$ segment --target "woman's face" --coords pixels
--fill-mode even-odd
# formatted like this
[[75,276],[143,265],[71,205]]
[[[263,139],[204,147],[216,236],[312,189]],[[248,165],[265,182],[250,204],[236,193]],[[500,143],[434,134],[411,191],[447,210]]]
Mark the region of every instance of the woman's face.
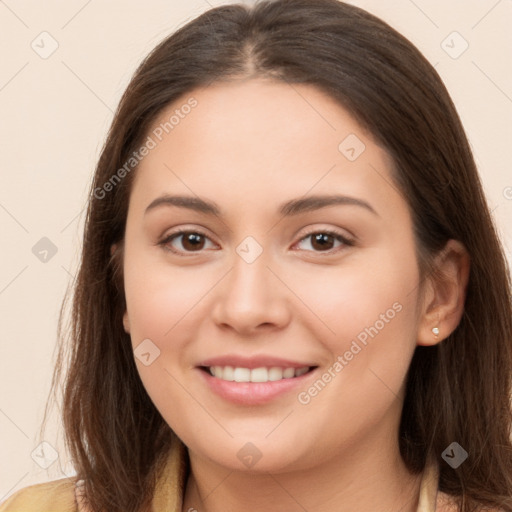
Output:
[[363,448],[379,450],[395,443],[402,407],[405,377],[416,345],[420,319],[419,276],[409,207],[391,179],[392,160],[339,104],[313,86],[250,80],[218,84],[193,91],[165,110],[148,133],[147,152],[137,169],[130,199],[124,246],[124,272],[127,309],[123,323],[131,336],[137,367],[147,392],[165,420],[196,456],[227,468],[272,471],[311,468],[334,457],[357,457]]

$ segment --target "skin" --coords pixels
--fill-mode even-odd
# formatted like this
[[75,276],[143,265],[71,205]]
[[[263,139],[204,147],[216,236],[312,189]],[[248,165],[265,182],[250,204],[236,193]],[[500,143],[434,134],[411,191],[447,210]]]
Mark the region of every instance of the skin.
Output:
[[[445,277],[442,281],[422,280],[416,258],[411,216],[407,201],[393,184],[391,158],[338,103],[314,87],[254,79],[220,83],[190,92],[161,113],[154,126],[168,119],[173,111],[193,96],[199,103],[141,162],[133,184],[122,251],[127,307],[123,324],[135,348],[148,337],[161,353],[148,367],[135,360],[147,393],[170,426],[188,447],[191,464],[183,508],[208,512],[244,510],[331,511],[385,511],[416,511],[421,476],[409,474],[399,454],[397,435],[403,401],[405,376],[416,346],[438,344],[453,331],[461,317],[469,264],[464,248],[452,240],[436,260]],[[204,359],[225,354],[255,355],[261,354],[314,363],[318,368],[300,388],[255,407],[230,403],[209,390],[195,366]],[[305,391],[342,356],[365,327],[373,326],[395,303],[402,307],[307,405],[298,402],[298,392]],[[277,208],[285,201],[306,196],[335,193],[366,201],[376,213],[358,205],[335,205],[283,218]],[[165,193],[198,197],[218,203],[222,216],[210,215],[175,206],[162,206],[145,213],[148,204]],[[252,264],[247,263],[235,250],[247,236],[253,237],[264,251]],[[365,150],[352,162],[337,147],[351,133],[365,143]],[[180,236],[163,246],[158,243],[180,229],[204,232],[197,249]],[[327,245],[317,245],[308,232],[334,230],[353,241],[351,246],[329,237]],[[252,468],[246,467],[236,454],[249,441],[263,456]],[[437,338],[431,331],[436,325],[441,330]]]

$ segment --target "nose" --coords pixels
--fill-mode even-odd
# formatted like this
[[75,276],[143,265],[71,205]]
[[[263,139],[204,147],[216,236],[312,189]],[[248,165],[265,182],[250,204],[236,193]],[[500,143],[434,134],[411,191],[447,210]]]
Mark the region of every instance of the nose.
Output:
[[262,255],[250,264],[235,254],[233,266],[221,283],[217,286],[212,315],[214,322],[221,328],[225,330],[233,330],[241,336],[248,336],[284,328],[290,322],[291,314],[290,291],[276,275],[275,270],[269,268],[267,259]]

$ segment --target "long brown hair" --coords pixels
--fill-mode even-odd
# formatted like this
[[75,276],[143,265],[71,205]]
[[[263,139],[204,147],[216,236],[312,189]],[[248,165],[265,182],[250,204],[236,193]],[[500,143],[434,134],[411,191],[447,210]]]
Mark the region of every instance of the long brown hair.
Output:
[[[158,468],[169,452],[174,434],[148,397],[138,374],[129,337],[123,330],[122,317],[125,307],[121,262],[110,256],[110,245],[123,240],[131,185],[136,166],[106,192],[104,186],[142,144],[153,121],[165,107],[200,86],[216,81],[258,76],[286,82],[312,84],[332,96],[358,120],[392,156],[395,166],[395,182],[408,202],[413,219],[421,272],[425,275],[434,256],[450,238],[461,241],[472,258],[463,319],[451,336],[436,346],[416,348],[407,377],[407,386],[399,433],[400,452],[407,466],[414,474],[423,470],[429,456],[440,464],[440,490],[460,498],[460,511],[468,512],[486,504],[512,512],[511,380],[512,366],[512,309],[509,271],[482,190],[475,163],[458,114],[437,72],[410,42],[385,23],[361,9],[333,0],[279,0],[258,2],[253,6],[233,5],[214,8],[196,18],[159,44],[139,66],[120,102],[97,166],[88,204],[80,268],[74,286],[68,346],[59,321],[59,354],[52,382],[53,390],[67,364],[62,403],[66,442],[79,477],[85,479],[88,500],[94,511],[140,511],[150,503]],[[441,454],[455,440],[469,453],[468,459],[455,470],[443,461]]]

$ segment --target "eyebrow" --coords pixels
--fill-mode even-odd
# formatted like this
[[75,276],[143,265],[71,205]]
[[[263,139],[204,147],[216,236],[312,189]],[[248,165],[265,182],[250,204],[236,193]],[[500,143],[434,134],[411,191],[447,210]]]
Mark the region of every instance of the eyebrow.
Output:
[[[293,199],[284,203],[279,207],[278,212],[283,216],[293,216],[304,212],[311,211],[335,205],[347,205],[358,206],[363,208],[378,216],[376,210],[367,202],[361,199],[348,196],[338,195],[315,195],[304,198]],[[209,215],[217,216],[221,216],[221,209],[215,202],[202,199],[198,197],[189,196],[169,195],[165,194],[152,201],[145,210],[145,214],[158,207],[165,206],[175,206],[185,208]]]

